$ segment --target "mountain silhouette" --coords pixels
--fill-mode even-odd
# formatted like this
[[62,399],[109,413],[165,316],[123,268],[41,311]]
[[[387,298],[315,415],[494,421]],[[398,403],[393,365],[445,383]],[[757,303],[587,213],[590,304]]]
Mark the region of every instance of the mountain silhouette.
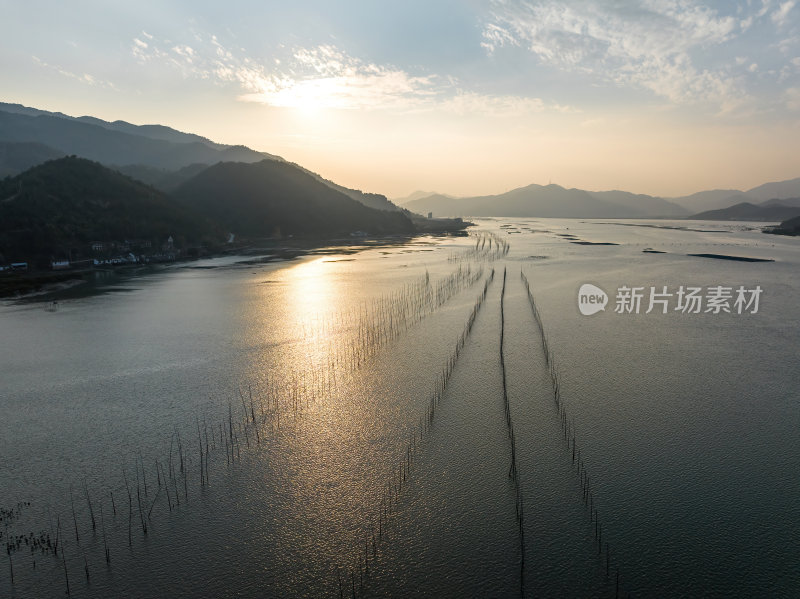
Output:
[[410,233],[415,230],[411,221],[402,213],[372,209],[325,184],[298,167],[286,162],[264,160],[257,163],[219,163],[204,170],[179,186],[171,195],[174,199],[237,234],[252,237],[300,235],[330,236],[362,231],[373,234]]
[[674,216],[685,213],[680,208],[660,199],[647,196],[638,196],[624,192],[589,192],[578,189],[567,189],[555,184],[545,186],[533,184],[501,194],[475,197],[456,198],[439,194],[411,201],[405,204],[406,208],[422,213],[431,212],[438,216],[490,216],[523,217],[592,218],[614,218],[660,216]]
[[223,240],[223,231],[200,215],[186,209],[155,189],[90,160],[69,156],[41,164],[17,176],[0,181],[0,253],[8,260],[42,258],[70,254],[87,255],[93,242],[120,242],[133,239],[150,241],[152,247],[158,247],[171,236],[182,243],[198,243],[205,240]]

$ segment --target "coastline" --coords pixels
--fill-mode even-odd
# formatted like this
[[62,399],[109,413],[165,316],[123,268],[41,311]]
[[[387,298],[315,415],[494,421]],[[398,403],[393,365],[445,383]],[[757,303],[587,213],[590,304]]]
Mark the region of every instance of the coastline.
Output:
[[133,276],[135,271],[165,270],[174,267],[180,267],[201,260],[232,256],[241,256],[241,264],[258,264],[281,261],[289,261],[303,256],[333,254],[352,254],[363,250],[404,244],[421,237],[444,237],[467,234],[465,229],[473,224],[464,222],[460,229],[436,231],[421,231],[411,234],[399,234],[380,236],[339,237],[325,239],[299,238],[253,240],[222,251],[210,252],[206,254],[181,257],[169,262],[150,264],[124,264],[119,266],[74,270],[51,271],[38,270],[0,275],[0,301],[14,301],[34,299],[62,293],[89,284],[98,273],[108,273]]

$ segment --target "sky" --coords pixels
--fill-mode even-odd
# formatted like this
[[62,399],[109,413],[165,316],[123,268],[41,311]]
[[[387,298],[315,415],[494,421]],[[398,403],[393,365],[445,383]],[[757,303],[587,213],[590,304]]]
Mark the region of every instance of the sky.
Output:
[[159,123],[229,144],[240,144],[281,156],[348,187],[399,197],[420,189],[464,196],[496,193],[533,183],[597,190],[617,189],[670,197],[716,188],[745,190],[765,182],[800,177],[800,0],[732,0],[713,2],[686,0],[515,0],[294,1],[253,0],[239,1],[72,0],[68,2],[0,0],[4,27],[0,42],[0,100],[48,110],[142,124]]

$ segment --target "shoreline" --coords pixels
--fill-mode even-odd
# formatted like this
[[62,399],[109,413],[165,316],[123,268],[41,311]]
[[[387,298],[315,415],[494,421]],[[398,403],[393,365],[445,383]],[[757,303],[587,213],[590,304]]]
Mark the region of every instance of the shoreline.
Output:
[[333,254],[353,254],[364,250],[408,243],[416,238],[461,236],[467,234],[465,228],[454,231],[428,231],[404,235],[398,234],[392,235],[321,239],[299,238],[257,240],[221,251],[211,252],[205,255],[180,258],[170,262],[147,264],[126,264],[113,267],[106,266],[88,269],[54,271],[40,270],[0,275],[0,301],[24,301],[57,294],[89,284],[98,273],[110,273],[122,276],[129,275],[134,276],[133,270],[165,270],[175,267],[180,267],[202,260],[233,256],[240,256],[242,265],[289,261],[303,256]]

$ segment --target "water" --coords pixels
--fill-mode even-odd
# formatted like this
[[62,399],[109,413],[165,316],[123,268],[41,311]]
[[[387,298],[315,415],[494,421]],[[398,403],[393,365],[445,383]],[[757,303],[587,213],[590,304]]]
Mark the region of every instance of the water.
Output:
[[[243,264],[229,257],[112,281],[99,293],[70,292],[51,313],[44,301],[0,305],[2,383],[0,390],[0,507],[30,502],[3,532],[5,536],[42,531],[60,539],[59,555],[15,551],[10,564],[0,565],[0,597],[61,596],[69,576],[71,596],[277,597],[360,596],[519,596],[521,558],[499,361],[501,272],[507,268],[505,356],[523,510],[525,596],[614,597],[620,572],[620,596],[792,597],[800,595],[800,458],[797,347],[800,250],[796,239],[765,235],[739,223],[483,219],[470,238],[427,238],[352,252],[342,249],[285,263]],[[614,295],[620,286],[762,286],[758,314],[614,314]],[[603,529],[601,552],[553,400],[552,387],[520,272],[529,278],[560,376],[562,403],[569,415]],[[492,268],[496,274],[430,423],[424,420],[432,394]],[[587,318],[577,311],[576,289],[588,281],[612,296],[605,312]],[[398,307],[450,277],[450,289],[399,321]],[[470,251],[485,232],[511,243],[507,256]],[[694,252],[774,259],[756,263],[689,257]],[[169,491],[158,490],[158,472],[177,471]],[[143,535],[136,491],[137,480],[148,527]],[[186,474],[178,472],[177,433],[182,441]],[[209,478],[200,485],[200,445]],[[93,532],[84,483],[92,501],[97,527]],[[620,245],[578,245],[563,235],[586,241]],[[133,487],[130,506],[122,472]],[[112,562],[105,563],[104,537]]]

